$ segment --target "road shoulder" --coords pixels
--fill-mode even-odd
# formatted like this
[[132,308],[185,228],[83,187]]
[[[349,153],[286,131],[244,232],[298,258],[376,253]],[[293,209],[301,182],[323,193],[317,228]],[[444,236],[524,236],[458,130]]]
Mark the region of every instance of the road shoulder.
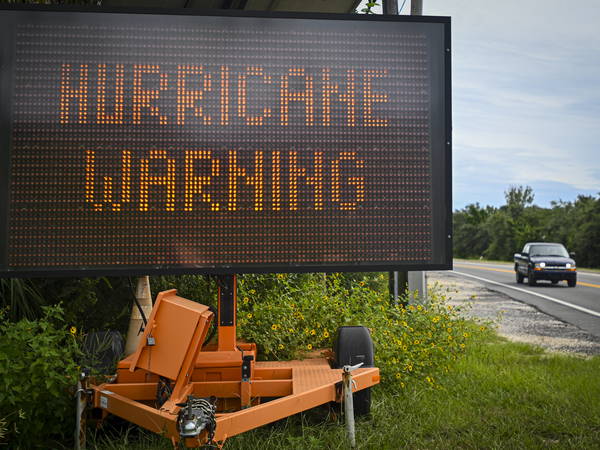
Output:
[[466,316],[495,322],[499,334],[514,342],[521,342],[537,345],[553,352],[563,352],[588,356],[600,355],[600,339],[572,325],[559,320],[531,306],[513,299],[507,295],[487,289],[480,283],[449,272],[428,272],[428,284],[432,289],[437,284],[439,289],[450,298],[449,303],[455,306],[461,306]]

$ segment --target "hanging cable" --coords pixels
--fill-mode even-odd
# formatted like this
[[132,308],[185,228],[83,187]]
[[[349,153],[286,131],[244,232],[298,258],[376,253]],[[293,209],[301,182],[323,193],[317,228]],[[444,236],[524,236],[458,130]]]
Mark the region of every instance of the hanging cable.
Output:
[[404,0],[401,6],[398,11],[398,14],[400,14],[404,6],[405,6],[406,0]]
[[131,277],[128,277],[128,279],[131,291],[133,296],[134,302],[138,309],[141,315],[143,323],[144,329],[147,324],[147,319],[144,312],[142,307],[137,298],[131,279]]

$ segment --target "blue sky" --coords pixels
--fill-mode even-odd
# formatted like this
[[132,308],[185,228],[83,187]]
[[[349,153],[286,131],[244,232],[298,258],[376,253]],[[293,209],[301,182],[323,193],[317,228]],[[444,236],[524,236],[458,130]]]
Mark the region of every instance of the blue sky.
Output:
[[[531,185],[535,194],[534,204],[549,206],[551,200],[573,201],[579,194],[594,195],[600,193],[600,3],[596,0],[559,1],[555,0],[478,0],[423,0],[424,15],[452,16],[453,64],[453,124],[454,130],[453,163],[453,208],[458,209],[470,203],[499,206],[504,203],[504,191],[511,185]],[[409,13],[411,0],[407,0],[402,13]]]

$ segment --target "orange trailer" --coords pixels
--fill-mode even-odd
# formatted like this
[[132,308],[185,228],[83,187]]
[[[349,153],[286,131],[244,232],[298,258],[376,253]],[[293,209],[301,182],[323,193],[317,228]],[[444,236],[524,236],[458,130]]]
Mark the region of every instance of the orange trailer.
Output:
[[[207,306],[179,297],[175,290],[161,292],[158,296],[136,352],[119,362],[115,381],[91,387],[93,407],[102,409],[103,415],[113,414],[149,430],[170,438],[174,445],[181,442],[188,447],[198,447],[208,443],[223,444],[227,438],[323,404],[341,400],[342,368],[332,368],[331,360],[326,358],[270,362],[257,361],[257,349],[255,344],[238,342],[236,338],[236,293],[235,276],[223,276],[219,291],[217,344],[203,345],[214,315]],[[379,370],[374,367],[364,367],[353,372],[353,392],[368,389],[379,382]]]

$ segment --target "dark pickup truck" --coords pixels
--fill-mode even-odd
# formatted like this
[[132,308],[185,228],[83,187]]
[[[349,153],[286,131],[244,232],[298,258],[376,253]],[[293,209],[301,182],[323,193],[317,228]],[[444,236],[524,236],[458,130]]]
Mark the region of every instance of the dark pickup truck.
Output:
[[533,242],[525,244],[521,253],[515,253],[514,256],[516,279],[517,283],[523,283],[524,278],[527,278],[529,286],[535,286],[538,280],[548,280],[555,284],[562,280],[566,280],[569,287],[575,287],[577,281],[576,264],[574,260],[574,253],[569,254],[564,246],[558,243],[554,243]]

